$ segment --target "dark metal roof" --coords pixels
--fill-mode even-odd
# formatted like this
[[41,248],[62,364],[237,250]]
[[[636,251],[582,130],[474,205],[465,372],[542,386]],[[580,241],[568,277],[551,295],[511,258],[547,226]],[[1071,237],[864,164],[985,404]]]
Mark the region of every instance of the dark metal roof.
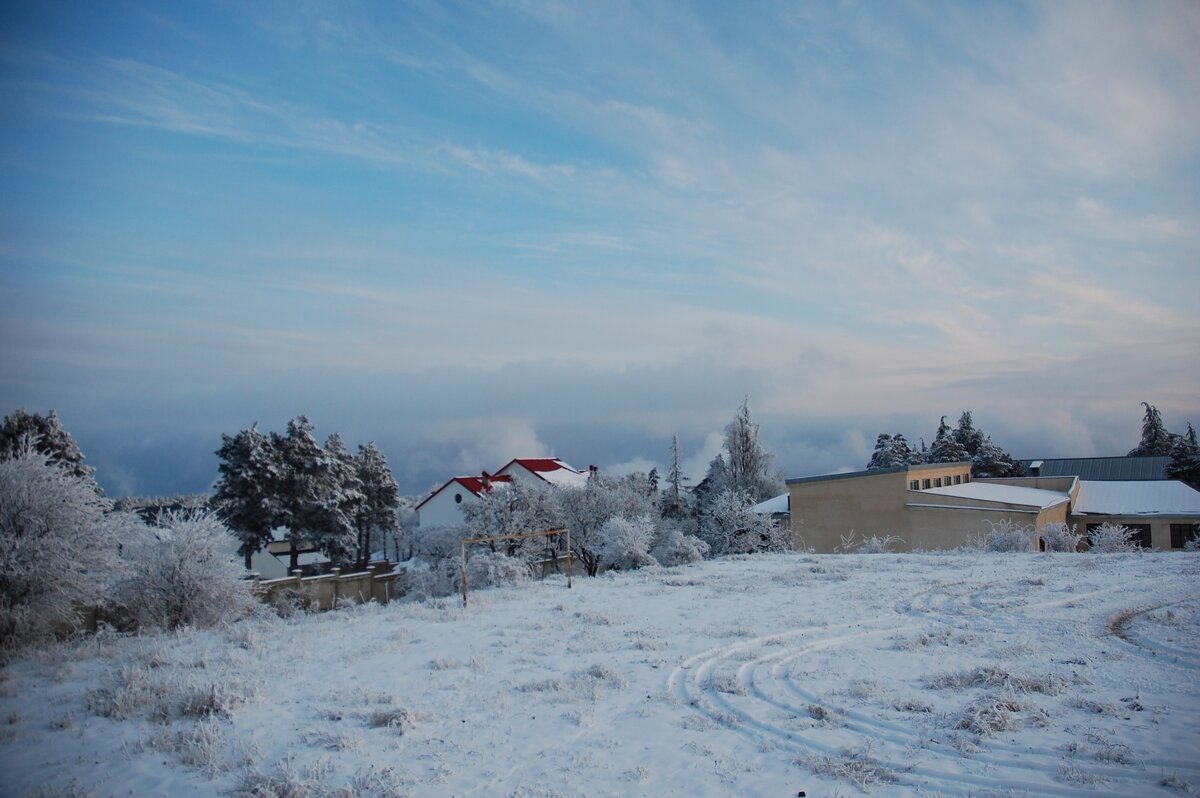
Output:
[[[1075,476],[1082,480],[1095,481],[1125,481],[1158,480],[1166,479],[1165,470],[1170,462],[1170,457],[1164,456],[1152,457],[1106,457],[1043,459],[1037,475],[1042,477],[1061,476]],[[1029,474],[1033,475],[1031,465],[1039,460],[1021,460]]]

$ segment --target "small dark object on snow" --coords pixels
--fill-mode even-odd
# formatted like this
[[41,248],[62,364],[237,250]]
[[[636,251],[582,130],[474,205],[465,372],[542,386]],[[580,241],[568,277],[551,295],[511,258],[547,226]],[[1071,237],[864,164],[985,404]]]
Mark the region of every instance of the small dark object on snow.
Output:
[[797,798],[806,798],[806,793],[804,790],[800,790],[797,794]]

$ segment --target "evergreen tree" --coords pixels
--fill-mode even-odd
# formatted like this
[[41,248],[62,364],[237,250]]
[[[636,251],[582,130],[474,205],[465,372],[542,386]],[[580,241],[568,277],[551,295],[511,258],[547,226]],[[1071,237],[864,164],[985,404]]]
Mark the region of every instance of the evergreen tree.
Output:
[[358,536],[356,559],[363,562],[370,558],[376,541],[384,542],[388,534],[394,534],[396,527],[396,512],[399,507],[398,486],[383,454],[372,442],[360,446],[355,461],[356,473],[364,499],[354,520]]
[[4,418],[0,431],[0,461],[12,460],[28,450],[45,454],[51,462],[64,468],[71,474],[88,482],[96,492],[103,493],[93,478],[95,469],[84,464],[85,457],[71,435],[62,426],[55,410],[51,409],[48,415],[32,414],[23,409],[19,409]]
[[333,561],[343,559],[352,547],[355,535],[351,514],[344,512],[347,501],[342,481],[347,471],[338,457],[332,457],[322,448],[313,435],[315,429],[306,416],[300,415],[289,422],[286,435],[271,434],[272,445],[279,451],[281,464],[280,519],[288,529],[288,539],[292,544],[289,568],[296,569],[298,562],[298,542],[310,542]]
[[1178,437],[1171,451],[1171,460],[1165,471],[1166,476],[1182,481],[1200,491],[1200,445],[1197,441],[1196,432],[1189,421],[1186,433]]
[[256,422],[251,428],[240,432],[234,436],[222,435],[222,447],[215,452],[221,460],[213,503],[221,517],[240,539],[239,554],[243,556],[246,569],[251,569],[251,556],[264,548],[271,539],[272,529],[281,523],[279,498],[282,479],[280,458],[270,439],[258,431]]
[[1008,453],[992,442],[991,437],[985,437],[972,458],[972,473],[975,478],[1001,478],[1025,476],[1025,468],[1019,461],[1015,461]]
[[328,436],[324,448],[327,463],[329,483],[334,490],[333,503],[326,509],[329,521],[328,538],[322,549],[333,560],[339,561],[352,557],[359,559],[358,543],[359,535],[357,520],[365,503],[365,498],[355,458],[348,450],[339,434],[335,432]]
[[914,452],[909,445],[904,435],[899,433],[894,436],[883,432],[877,438],[875,449],[867,466],[868,471],[923,462],[923,458],[920,452]]
[[934,442],[930,448],[928,456],[928,463],[944,463],[961,462],[971,460],[971,456],[959,442],[946,422],[946,417],[942,416],[936,433]]
[[974,427],[972,413],[968,410],[961,414],[957,427],[953,434],[954,439],[965,451],[970,457],[965,459],[972,459],[986,440],[986,436]]
[[1166,430],[1159,412],[1155,406],[1142,402],[1146,409],[1142,427],[1142,437],[1140,443],[1133,449],[1129,451],[1127,456],[1170,456],[1174,447],[1176,437]]
[[778,495],[786,490],[781,477],[771,471],[774,456],[764,449],[759,440],[759,425],[753,421],[748,405],[748,399],[745,399],[732,422],[726,427],[724,447],[726,455],[725,470],[728,476],[727,488],[744,492],[754,502],[760,502]]
[[688,516],[688,508],[684,492],[684,483],[686,479],[681,471],[679,445],[677,436],[673,436],[672,445],[672,463],[667,478],[667,488],[664,494],[662,504],[662,517],[673,519],[682,519]]

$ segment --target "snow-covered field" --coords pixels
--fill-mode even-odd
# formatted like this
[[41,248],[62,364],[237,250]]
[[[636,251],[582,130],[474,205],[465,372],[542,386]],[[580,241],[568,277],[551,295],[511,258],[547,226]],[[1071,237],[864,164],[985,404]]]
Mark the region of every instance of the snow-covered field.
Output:
[[1181,795],[1200,790],[1200,557],[1194,554],[1099,555],[963,554],[780,556],[724,559],[680,568],[576,579],[571,591],[559,579],[473,594],[467,610],[456,599],[367,607],[296,619],[243,623],[225,630],[125,639],[103,636],[22,659],[0,671],[0,792],[13,795],[180,795],[765,796],[885,794],[974,795]]

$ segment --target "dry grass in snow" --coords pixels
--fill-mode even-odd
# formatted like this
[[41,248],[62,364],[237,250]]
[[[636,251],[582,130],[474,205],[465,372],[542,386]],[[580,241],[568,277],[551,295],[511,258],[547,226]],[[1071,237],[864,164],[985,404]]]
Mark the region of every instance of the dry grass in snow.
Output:
[[17,796],[202,795],[263,796],[565,796],[892,795],[1190,795],[1200,783],[1200,554],[1055,554],[974,552],[924,555],[868,554],[743,557],[575,581],[574,590],[554,580],[473,594],[469,610],[450,600],[348,609],[333,613],[134,638],[108,634],[43,649],[0,670],[0,793]]

